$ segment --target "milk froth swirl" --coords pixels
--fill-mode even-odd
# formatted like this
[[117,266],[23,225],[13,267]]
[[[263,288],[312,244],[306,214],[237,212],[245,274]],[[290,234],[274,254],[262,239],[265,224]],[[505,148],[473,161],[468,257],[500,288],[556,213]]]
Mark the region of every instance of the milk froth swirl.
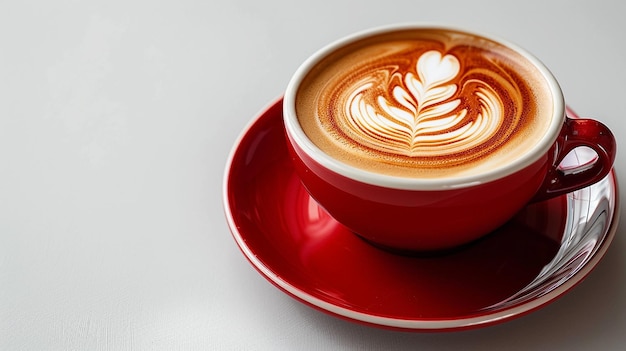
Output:
[[439,176],[475,167],[486,159],[500,153],[501,159],[487,162],[491,167],[512,157],[534,143],[531,139],[541,135],[532,131],[540,105],[534,87],[539,86],[537,74],[526,67],[520,67],[518,57],[512,58],[506,50],[474,38],[471,45],[464,40],[435,37],[422,40],[405,39],[348,49],[353,51],[339,59],[332,58],[311,75],[312,82],[303,84],[305,88],[315,92],[302,92],[301,97],[315,100],[315,107],[301,105],[299,115],[306,115],[305,109],[314,109],[314,123],[299,117],[304,130],[315,143],[328,153],[358,167],[380,172],[399,175],[416,174]]
[[[455,98],[456,92],[460,90],[452,80],[459,75],[460,64],[457,58],[449,54],[443,56],[440,52],[432,50],[422,54],[417,61],[414,72],[410,71],[405,74],[396,71],[395,66],[363,72],[363,77],[341,91],[344,114],[336,114],[335,123],[344,133],[365,146],[379,151],[412,157],[429,157],[453,154],[471,150],[479,147],[493,138],[498,132],[505,121],[504,115],[505,105],[497,92],[486,83],[480,80],[469,80],[470,86]],[[471,109],[467,104],[461,105],[463,94],[467,102],[474,100],[475,109]]]

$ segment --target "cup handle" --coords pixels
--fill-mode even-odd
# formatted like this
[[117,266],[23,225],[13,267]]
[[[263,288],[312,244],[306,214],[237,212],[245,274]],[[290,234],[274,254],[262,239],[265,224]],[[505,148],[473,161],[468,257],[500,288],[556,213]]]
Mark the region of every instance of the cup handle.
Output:
[[[582,119],[566,117],[561,133],[555,145],[555,161],[550,167],[541,188],[533,198],[533,202],[545,200],[587,187],[601,180],[611,171],[615,157],[617,148],[613,133],[602,123],[592,119]],[[558,168],[564,159],[574,148],[585,146],[590,148],[598,155],[592,162],[576,167],[565,172]]]

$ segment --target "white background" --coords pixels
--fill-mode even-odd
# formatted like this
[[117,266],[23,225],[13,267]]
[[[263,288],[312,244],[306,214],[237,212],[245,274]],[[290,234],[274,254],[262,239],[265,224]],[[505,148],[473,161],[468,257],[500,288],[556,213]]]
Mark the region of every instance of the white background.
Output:
[[[286,296],[260,276],[240,253],[225,223],[221,195],[225,159],[239,133],[260,109],[282,93],[292,73],[306,57],[326,43],[358,30],[398,22],[433,21],[471,28],[507,38],[536,54],[553,72],[561,84],[568,102],[580,115],[597,118],[612,128],[620,142],[626,137],[626,66],[626,3],[617,1],[393,1],[206,1],[1,1],[0,6],[0,350],[303,350],[310,349],[565,350],[618,350],[626,340],[626,226],[621,226],[605,258],[584,282],[555,303],[527,316],[486,329],[442,334],[417,334],[381,330],[340,320],[312,309]],[[616,169],[620,183],[626,183],[625,153],[617,154]]]

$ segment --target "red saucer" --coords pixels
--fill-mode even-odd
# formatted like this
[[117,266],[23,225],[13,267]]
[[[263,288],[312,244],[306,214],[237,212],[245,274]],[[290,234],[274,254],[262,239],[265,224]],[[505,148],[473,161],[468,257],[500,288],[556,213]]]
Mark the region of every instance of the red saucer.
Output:
[[243,254],[266,279],[291,296],[313,307],[344,319],[381,327],[406,330],[424,331],[465,329],[486,326],[524,315],[553,301],[585,278],[603,257],[615,234],[618,212],[617,188],[614,172],[598,184],[558,198],[528,206],[506,225],[479,241],[445,254],[419,257],[410,257],[393,254],[373,247],[348,231],[322,210],[308,195],[293,170],[286,148],[282,119],[282,99],[278,99],[262,112],[245,130],[235,145],[226,168],[224,187],[224,200],[226,216],[233,235]]

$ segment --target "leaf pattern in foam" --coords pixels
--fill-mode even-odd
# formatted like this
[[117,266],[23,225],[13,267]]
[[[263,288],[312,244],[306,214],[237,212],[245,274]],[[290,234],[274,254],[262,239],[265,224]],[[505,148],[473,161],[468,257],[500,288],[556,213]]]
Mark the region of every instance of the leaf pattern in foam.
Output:
[[383,96],[378,96],[375,100],[378,106],[371,106],[362,95],[374,85],[370,80],[352,93],[348,100],[346,111],[348,122],[352,127],[353,133],[360,135],[363,142],[371,147],[389,152],[411,156],[422,154],[425,147],[446,145],[449,149],[457,149],[462,145],[468,147],[484,140],[498,122],[492,119],[498,115],[493,113],[499,102],[495,92],[483,89],[476,94],[483,103],[480,121],[462,123],[467,113],[466,109],[457,110],[461,102],[460,99],[449,100],[456,94],[458,88],[456,84],[450,82],[460,73],[460,64],[457,58],[452,55],[442,55],[439,51],[432,50],[421,55],[415,64],[416,74],[408,71],[402,79],[403,86],[397,84],[391,90],[392,103]]

